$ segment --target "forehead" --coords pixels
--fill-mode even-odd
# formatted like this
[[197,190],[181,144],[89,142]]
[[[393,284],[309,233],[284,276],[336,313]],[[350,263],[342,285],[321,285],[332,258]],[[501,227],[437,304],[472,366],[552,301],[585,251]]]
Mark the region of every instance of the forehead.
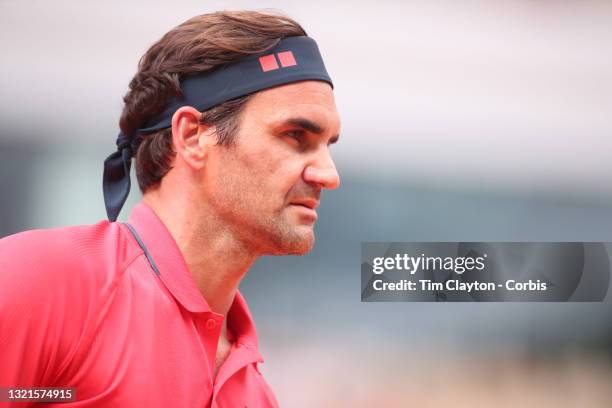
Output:
[[271,123],[291,117],[302,116],[318,122],[324,126],[338,132],[340,125],[340,119],[338,114],[332,89],[328,83],[320,81],[303,81],[295,83],[288,84],[258,92],[252,96],[244,108],[243,115],[262,122]]

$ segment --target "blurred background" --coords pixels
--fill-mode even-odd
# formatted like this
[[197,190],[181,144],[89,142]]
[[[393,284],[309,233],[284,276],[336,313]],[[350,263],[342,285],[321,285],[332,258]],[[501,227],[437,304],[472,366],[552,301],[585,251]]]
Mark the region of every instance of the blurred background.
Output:
[[[241,285],[256,320],[265,362],[261,369],[284,407],[522,406],[612,407],[612,309],[609,303],[360,303],[360,242],[365,241],[612,241],[612,23],[612,1],[337,1],[268,2],[212,1],[60,1],[0,0],[0,237],[26,229],[94,223],[105,217],[101,188],[102,160],[113,151],[122,99],[142,53],[168,30],[195,15],[222,9],[274,9],[295,17],[318,42],[335,85],[336,100],[343,122],[341,142],[333,148],[343,183],[339,190],[323,194],[315,251],[304,257],[261,258]],[[124,221],[139,195],[134,191],[120,218]]]

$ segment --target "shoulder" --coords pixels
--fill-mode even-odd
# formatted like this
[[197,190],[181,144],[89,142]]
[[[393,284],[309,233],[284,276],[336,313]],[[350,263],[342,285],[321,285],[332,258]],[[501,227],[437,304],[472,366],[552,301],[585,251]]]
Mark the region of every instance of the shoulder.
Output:
[[0,306],[10,303],[34,307],[38,306],[68,308],[75,306],[83,306],[110,289],[117,278],[132,259],[138,255],[138,251],[131,245],[121,224],[102,221],[96,224],[53,229],[27,231],[0,239]]
[[69,361],[78,349],[82,349],[85,340],[91,338],[106,301],[112,298],[117,286],[117,281],[132,260],[139,256],[138,248],[128,239],[126,227],[120,224],[103,221],[93,225],[28,231],[0,239],[0,336],[0,361],[11,370],[0,370],[0,383],[13,384],[40,384],[52,382],[55,374]]

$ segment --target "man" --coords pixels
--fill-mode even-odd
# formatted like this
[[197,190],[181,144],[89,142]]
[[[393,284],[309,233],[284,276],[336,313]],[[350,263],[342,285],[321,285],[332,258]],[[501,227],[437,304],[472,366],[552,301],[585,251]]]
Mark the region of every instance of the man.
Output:
[[25,232],[0,240],[0,387],[75,387],[77,402],[68,402],[61,406],[258,407],[278,406],[275,397],[256,366],[262,362],[253,321],[237,286],[259,255],[305,254],[314,244],[313,230],[322,189],[335,189],[340,182],[329,149],[338,138],[340,124],[329,78],[315,42],[291,18],[254,12],[223,12],[195,17],[170,31],[145,53],[124,100],[117,151],[105,161],[104,192],[109,221],[115,221],[130,189],[129,174],[132,156],[136,158],[136,173],[143,197],[125,224],[103,221],[95,225]]

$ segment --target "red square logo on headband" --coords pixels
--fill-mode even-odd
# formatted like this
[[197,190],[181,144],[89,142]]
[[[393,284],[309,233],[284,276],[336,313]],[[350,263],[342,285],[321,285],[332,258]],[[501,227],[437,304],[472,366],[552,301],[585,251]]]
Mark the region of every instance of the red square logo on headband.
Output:
[[271,54],[260,57],[259,60],[260,64],[263,71],[264,72],[265,72],[278,69],[279,67],[275,57],[274,54]]
[[288,67],[297,65],[297,63],[292,52],[290,51],[284,51],[286,52],[281,52],[277,54],[279,60],[282,67]]

